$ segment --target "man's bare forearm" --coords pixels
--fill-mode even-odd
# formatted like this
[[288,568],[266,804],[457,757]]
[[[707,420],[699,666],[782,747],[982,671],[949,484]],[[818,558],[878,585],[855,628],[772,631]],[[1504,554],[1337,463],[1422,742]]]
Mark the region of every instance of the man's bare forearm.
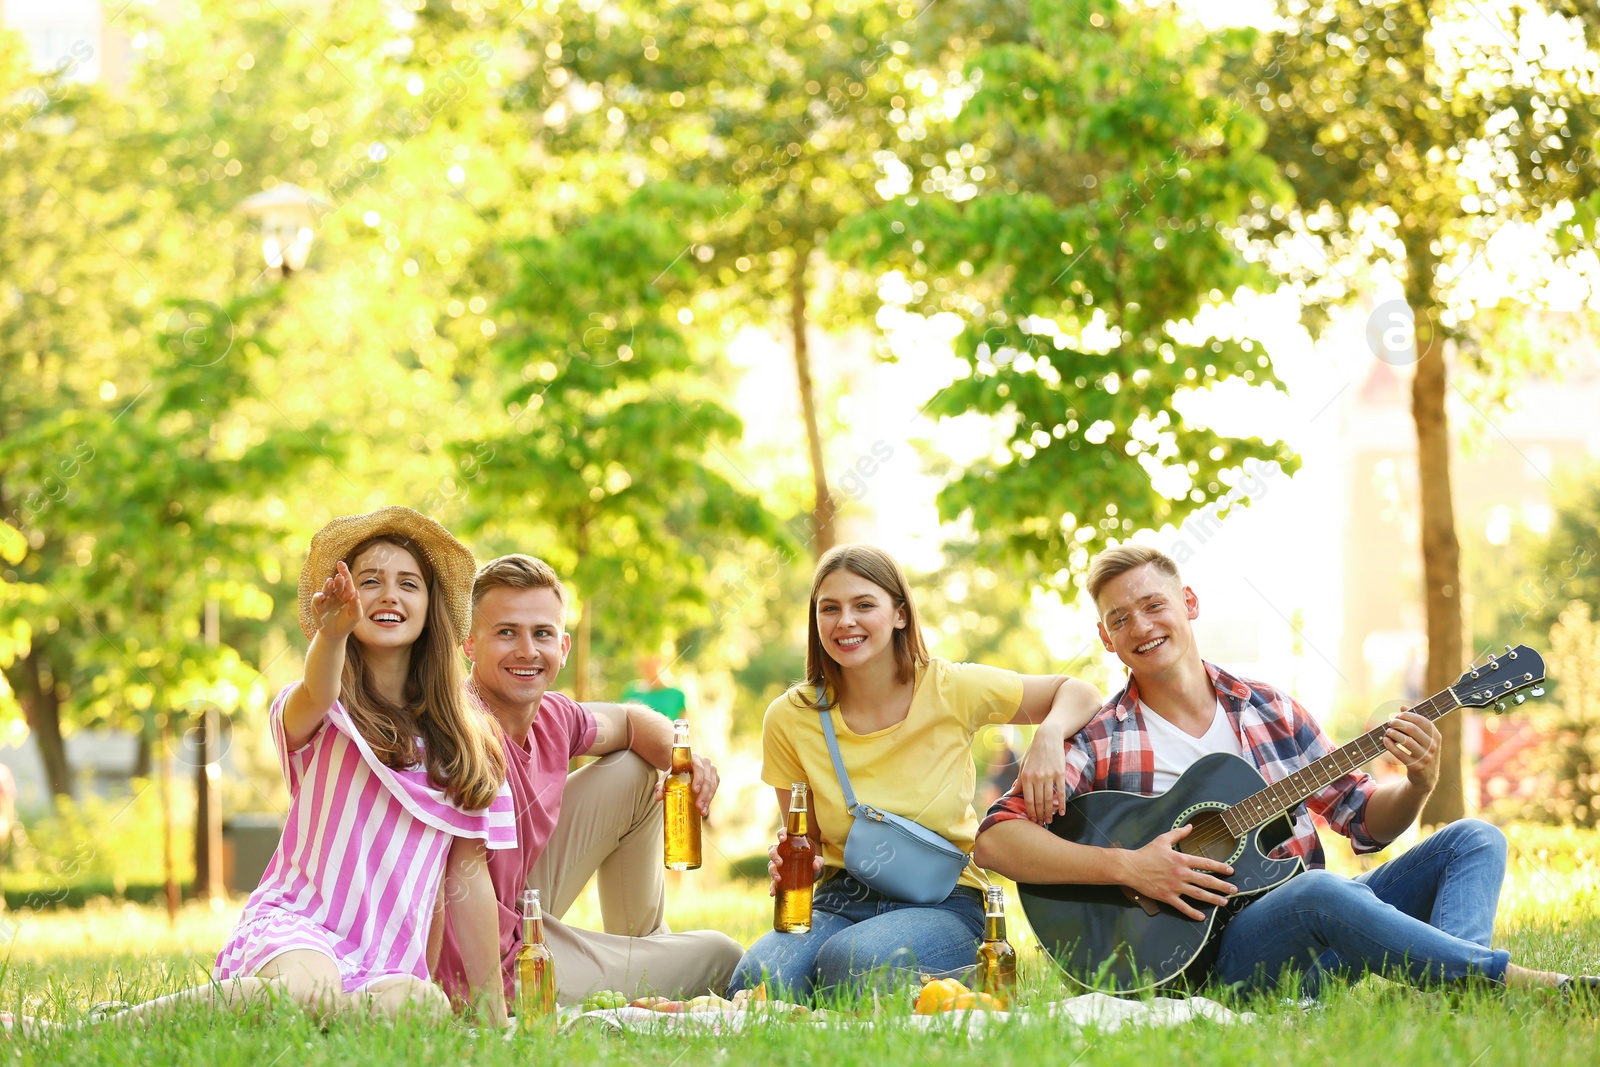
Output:
[[594,702],[585,702],[583,707],[596,717],[597,723],[596,740],[585,755],[601,755],[624,750],[632,750],[657,769],[669,770],[673,737],[672,722],[659,713],[643,705]]
[[1366,831],[1376,841],[1388,843],[1398,838],[1417,820],[1431,792],[1404,779],[1382,783],[1367,800],[1365,816]]
[[1126,851],[1079,844],[1059,837],[1042,827],[1025,819],[1011,819],[995,824],[978,836],[975,847],[975,860],[980,866],[1017,881],[1051,884],[1126,884]]

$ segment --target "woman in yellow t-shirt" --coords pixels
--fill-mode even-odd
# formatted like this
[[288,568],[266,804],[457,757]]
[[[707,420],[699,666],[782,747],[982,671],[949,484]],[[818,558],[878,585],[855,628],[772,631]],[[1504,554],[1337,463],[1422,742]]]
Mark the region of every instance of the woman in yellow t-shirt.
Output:
[[[982,889],[988,883],[980,869],[969,864],[945,901],[924,907],[889,899],[856,879],[843,868],[844,845],[852,823],[822,729],[821,714],[831,714],[842,758],[858,802],[912,819],[970,854],[979,822],[973,808],[977,771],[971,750],[975,731],[990,723],[1038,724],[1039,730],[1021,765],[1019,780],[1031,817],[1040,822],[1064,808],[1064,742],[1097,712],[1103,699],[1091,685],[1065,676],[1024,676],[995,668],[929,658],[904,574],[892,556],[875,547],[848,544],[829,551],[818,564],[811,593],[806,679],[772,702],[763,722],[763,780],[776,789],[780,814],[788,809],[791,783],[808,782],[819,878],[809,933],[767,933],[748,950],[731,980],[730,993],[769,980],[799,999],[824,989],[854,986],[874,975],[955,972],[972,967],[983,926]],[[818,688],[826,692],[825,711],[819,709]]]

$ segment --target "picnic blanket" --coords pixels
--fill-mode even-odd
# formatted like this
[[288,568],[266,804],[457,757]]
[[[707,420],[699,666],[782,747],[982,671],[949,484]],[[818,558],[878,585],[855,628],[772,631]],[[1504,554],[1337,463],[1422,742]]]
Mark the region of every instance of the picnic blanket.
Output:
[[869,1020],[833,1014],[818,1020],[794,1020],[780,1012],[756,1010],[711,1010],[677,1013],[665,1013],[630,1007],[576,1013],[560,1022],[563,1034],[583,1027],[613,1032],[629,1031],[655,1033],[691,1032],[715,1034],[734,1033],[751,1026],[781,1025],[868,1028],[889,1025],[913,1029],[981,1034],[992,1029],[1050,1019],[1064,1019],[1078,1026],[1111,1031],[1127,1026],[1173,1026],[1198,1020],[1224,1025],[1254,1022],[1254,1013],[1233,1011],[1215,1001],[1202,997],[1126,1000],[1100,993],[1091,993],[1012,1012],[960,1010],[927,1015],[888,1015]]

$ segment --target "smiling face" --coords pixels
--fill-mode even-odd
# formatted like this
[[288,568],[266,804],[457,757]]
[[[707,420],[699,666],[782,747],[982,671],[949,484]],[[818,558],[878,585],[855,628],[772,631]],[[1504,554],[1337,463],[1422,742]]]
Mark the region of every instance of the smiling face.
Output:
[[906,611],[885,588],[841,567],[825,576],[818,587],[814,608],[819,637],[825,653],[843,669],[858,668],[883,656],[894,657],[894,634],[906,626]]
[[367,646],[401,648],[413,644],[421,634],[427,620],[429,599],[428,586],[423,567],[412,553],[403,547],[380,541],[363,550],[349,561],[349,568],[362,604],[364,617],[353,632],[358,641]]
[[473,664],[471,677],[479,692],[495,710],[523,712],[535,708],[565,662],[570,646],[570,636],[564,631],[564,606],[555,589],[548,587],[525,589],[502,586],[483,591],[476,604],[472,632],[464,647]]
[[1156,678],[1185,664],[1190,656],[1196,656],[1190,622],[1198,616],[1198,600],[1192,590],[1150,563],[1129,570],[1107,581],[1095,602],[1100,619],[1098,631],[1105,649],[1114,653],[1137,677]]

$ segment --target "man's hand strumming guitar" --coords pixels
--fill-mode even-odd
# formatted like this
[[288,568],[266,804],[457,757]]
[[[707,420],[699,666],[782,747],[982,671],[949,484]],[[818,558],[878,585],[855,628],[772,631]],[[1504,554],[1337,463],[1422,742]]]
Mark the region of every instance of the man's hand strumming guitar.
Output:
[[1185,825],[1155,838],[1136,851],[1123,850],[1119,853],[1124,869],[1120,882],[1139,896],[1167,904],[1188,918],[1199,921],[1206,917],[1186,901],[1185,897],[1220,906],[1226,904],[1228,896],[1238,892],[1236,887],[1216,876],[1232,876],[1233,868],[1225,863],[1205,857],[1186,854],[1177,850],[1176,844],[1192,832],[1192,825]]

